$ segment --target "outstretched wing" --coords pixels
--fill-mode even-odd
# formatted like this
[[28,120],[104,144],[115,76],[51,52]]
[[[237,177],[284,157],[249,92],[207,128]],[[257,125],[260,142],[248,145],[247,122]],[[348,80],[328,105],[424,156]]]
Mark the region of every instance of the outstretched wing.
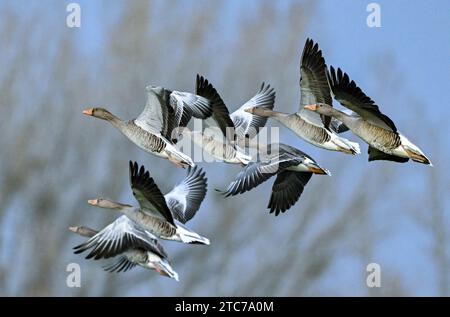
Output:
[[165,136],[169,133],[173,126],[173,110],[168,105],[167,96],[167,91],[162,87],[146,86],[147,96],[147,100],[145,108],[141,113],[134,121],[135,124],[146,131],[156,135],[161,135]]
[[312,111],[305,109],[304,106],[307,105],[319,103],[323,103],[332,106],[332,99],[329,86],[327,81],[325,60],[322,55],[322,52],[319,48],[318,44],[311,39],[307,39],[302,53],[300,69],[300,105],[298,113],[303,119],[312,124],[329,129],[331,118],[326,116],[322,116]]
[[109,265],[103,267],[104,270],[111,273],[116,272],[116,273],[125,272],[135,267],[136,265],[135,263],[130,261],[126,256],[121,256],[118,260]]
[[97,260],[100,259],[105,259],[116,256],[132,249],[141,249],[155,253],[162,257],[167,257],[166,253],[155,237],[148,232],[144,230],[124,215],[120,217],[82,244],[75,247],[75,254],[81,253],[87,250],[92,249],[86,257],[88,259],[93,258]]
[[277,175],[277,177],[272,188],[272,192],[268,206],[270,209],[270,213],[275,213],[275,216],[277,216],[281,213],[283,213],[287,210],[293,205],[297,202],[303,192],[304,188],[310,179],[313,173],[305,172],[294,172],[286,170]]
[[396,133],[397,129],[393,121],[387,116],[383,114],[373,100],[364,93],[356,84],[353,80],[350,80],[349,76],[339,68],[338,68],[337,72],[331,65],[330,70],[327,74],[331,89],[335,99],[341,103],[345,107],[355,112],[362,117],[362,118],[375,125],[382,128]]
[[206,195],[207,187],[207,179],[202,169],[197,167],[191,168],[189,166],[186,178],[179,184],[172,189],[165,197],[167,204],[171,210],[175,218],[183,224],[192,219]]
[[[213,112],[212,103],[211,101],[203,96],[198,95],[190,93],[184,92],[173,91],[170,95],[170,103],[175,112],[175,118],[176,126],[185,127],[188,123],[192,116],[201,119],[205,119],[211,116]],[[204,79],[197,74],[196,81],[196,87],[201,87],[204,83]]]
[[[231,118],[227,107],[217,91],[213,86],[207,79],[202,76],[200,76],[196,90],[196,94],[205,98],[212,102],[212,106],[213,112],[212,119],[215,121],[222,132],[230,141],[234,141],[234,124]],[[227,130],[229,130],[228,135],[227,134]]]
[[130,182],[133,194],[143,211],[149,212],[157,216],[162,217],[174,226],[174,220],[171,212],[161,191],[150,176],[149,172],[145,170],[144,166],[139,167],[135,161],[133,164],[130,160],[129,164]]
[[238,140],[242,141],[246,138],[251,139],[256,136],[260,128],[264,127],[268,119],[269,118],[251,114],[244,110],[256,107],[260,107],[267,108],[272,110],[274,108],[275,94],[275,90],[268,85],[262,84],[260,90],[248,101],[230,115],[235,127],[235,132]]
[[238,174],[223,193],[226,197],[244,193],[256,187],[270,178],[286,169],[287,167],[298,165],[301,161],[301,159],[284,151],[281,151],[275,155],[272,155],[270,159],[257,162],[251,162],[242,170]]

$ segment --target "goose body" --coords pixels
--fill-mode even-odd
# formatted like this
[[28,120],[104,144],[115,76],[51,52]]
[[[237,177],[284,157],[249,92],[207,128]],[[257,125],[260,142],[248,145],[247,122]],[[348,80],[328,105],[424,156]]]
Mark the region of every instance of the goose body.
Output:
[[326,64],[318,45],[309,39],[306,42],[301,58],[300,73],[300,106],[298,112],[291,114],[284,113],[258,107],[255,107],[244,110],[259,116],[269,117],[279,122],[291,130],[298,136],[307,142],[315,146],[328,150],[337,151],[354,155],[360,153],[360,149],[358,144],[341,137],[332,129],[331,120],[325,116],[321,116],[304,108],[305,105],[322,102],[331,105],[332,99],[326,76]]
[[[175,164],[183,167],[195,165],[191,158],[176,148],[175,144],[172,141],[173,130],[178,127],[184,127],[192,117],[205,119],[212,115],[211,102],[206,98],[190,93],[166,90],[162,87],[146,86],[147,100],[145,108],[137,118],[128,121],[124,121],[103,108],[91,108],[83,111],[84,114],[108,121],[130,140],[140,148],[149,153],[169,160]],[[206,80],[197,74],[196,87],[202,87],[203,91],[208,91],[209,87],[205,84]]]
[[196,94],[210,100],[212,104],[213,116],[205,121],[210,127],[203,131],[192,131],[186,130],[183,135],[191,140],[197,145],[203,149],[203,151],[218,161],[233,164],[247,165],[253,158],[244,152],[249,140],[253,139],[258,133],[260,128],[264,127],[268,117],[259,116],[245,111],[254,107],[259,107],[263,109],[274,109],[275,93],[274,89],[262,82],[261,87],[254,96],[231,114],[217,90],[213,87],[207,91],[200,89],[196,89]]
[[207,99],[211,102],[213,112],[212,116],[205,121],[209,127],[204,131],[193,131],[185,130],[182,135],[190,140],[217,161],[233,164],[237,164],[246,165],[252,160],[251,156],[245,153],[245,149],[248,145],[248,141],[254,138],[262,127],[266,124],[267,118],[246,112],[245,110],[255,107],[260,107],[264,109],[273,109],[275,100],[275,90],[263,82],[261,86],[254,96],[231,114],[222,98],[217,91],[211,84],[207,82],[210,87],[206,90],[200,87],[196,90],[196,94]]
[[109,209],[114,209],[125,215],[143,229],[153,234],[162,239],[194,244],[209,244],[209,240],[186,227],[184,224],[192,218],[199,208],[206,194],[207,180],[203,171],[199,167],[189,168],[186,178],[170,192],[164,196],[150,176],[149,172],[145,170],[144,166],[139,167],[136,163],[130,162],[130,182],[133,194],[140,206],[136,207],[113,202],[106,199],[93,199],[88,201],[89,204]]
[[350,80],[349,76],[339,68],[336,72],[332,66],[327,74],[331,89],[335,98],[345,107],[351,110],[351,114],[346,113],[333,108],[326,104],[321,103],[304,106],[310,110],[334,118],[340,121],[356,135],[366,142],[369,146],[369,161],[380,160],[387,160],[404,163],[411,159],[416,162],[431,165],[431,161],[427,158],[420,148],[414,144],[405,136],[398,131],[394,122],[387,116],[381,112],[373,100],[364,94],[354,81]]
[[[220,131],[214,132],[210,128],[206,131],[185,131],[183,135],[193,142],[195,144],[201,148],[206,154],[211,156],[215,160],[221,162],[232,164],[240,164],[245,165],[252,160],[251,156],[245,154],[238,146],[234,146],[222,135]],[[205,160],[205,156],[201,158]]]
[[87,259],[94,258],[95,260],[113,258],[118,257],[118,260],[108,266],[104,267],[105,270],[111,272],[125,272],[133,268],[137,265],[147,269],[155,270],[160,274],[174,279],[178,281],[178,275],[171,266],[166,252],[155,236],[144,230],[126,216],[121,216],[103,229],[100,232],[85,226],[69,227],[71,231],[85,237],[90,238],[86,242],[74,248],[76,254],[89,250],[91,251],[86,257]]
[[275,213],[276,216],[286,211],[293,206],[300,197],[306,185],[309,181],[313,174],[321,174],[330,175],[329,171],[321,167],[309,156],[303,152],[293,147],[283,144],[270,144],[266,152],[259,155],[258,161],[249,163],[234,179],[223,193],[226,197],[244,193],[258,186],[272,177],[276,175],[276,179],[272,187],[272,191],[268,207],[271,213]]

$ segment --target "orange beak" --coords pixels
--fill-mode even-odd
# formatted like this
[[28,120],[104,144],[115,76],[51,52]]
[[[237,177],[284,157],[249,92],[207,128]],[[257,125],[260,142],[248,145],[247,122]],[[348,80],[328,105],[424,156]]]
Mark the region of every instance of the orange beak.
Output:
[[304,106],[304,108],[312,111],[316,111],[317,109],[317,105],[313,104],[312,105],[308,105]]
[[92,108],[87,109],[83,110],[83,114],[90,116],[93,116],[93,111],[94,109]]
[[98,199],[90,199],[89,201],[88,199],[88,204],[95,206],[98,205]]

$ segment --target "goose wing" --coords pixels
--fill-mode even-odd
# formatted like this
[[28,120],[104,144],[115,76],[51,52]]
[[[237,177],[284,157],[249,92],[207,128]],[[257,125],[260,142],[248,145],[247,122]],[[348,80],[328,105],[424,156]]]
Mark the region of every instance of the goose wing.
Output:
[[[213,111],[212,118],[220,129],[224,136],[226,136],[230,141],[234,141],[234,124],[230,116],[229,111],[221,97],[217,91],[213,86],[207,79],[202,76],[201,75],[196,88],[196,94],[205,98],[211,101]],[[227,135],[227,129],[232,129],[231,134]]]
[[326,116],[322,116],[310,110],[304,109],[304,106],[309,104],[322,103],[332,106],[332,99],[329,86],[327,81],[325,60],[322,55],[322,52],[319,48],[318,44],[311,39],[307,39],[301,56],[300,75],[300,106],[297,114],[301,116],[306,121],[317,126],[328,129],[330,124],[331,118]]
[[272,192],[268,206],[270,209],[270,213],[275,213],[275,216],[277,216],[281,213],[283,213],[287,210],[293,205],[297,202],[303,192],[304,188],[310,179],[313,173],[305,172],[295,172],[286,170],[278,174],[272,188]]
[[397,129],[393,121],[387,116],[383,114],[373,100],[364,93],[348,75],[339,68],[336,71],[331,65],[330,70],[327,74],[331,89],[335,99],[345,107],[355,112],[364,119],[379,127],[396,133]]
[[162,216],[165,220],[174,225],[174,220],[171,212],[162,193],[147,170],[146,172],[144,166],[139,167],[137,163],[129,161],[130,182],[133,194],[136,199],[139,203],[140,207],[143,211],[149,212],[153,214],[156,212],[158,216]]
[[97,260],[109,258],[123,253],[131,249],[141,249],[155,253],[162,257],[168,257],[162,246],[152,234],[144,230],[139,226],[124,215],[123,215],[107,226],[84,243],[75,247],[75,253],[78,254],[90,249],[91,249],[90,253],[85,257],[88,259],[93,258]]
[[268,85],[262,84],[260,90],[248,101],[238,109],[232,113],[230,117],[234,124],[236,136],[239,140],[243,140],[247,138],[251,139],[256,136],[260,128],[264,127],[267,121],[268,117],[263,117],[246,112],[245,110],[255,107],[263,107],[271,110],[274,108],[275,94],[275,90]]
[[144,130],[153,134],[166,136],[170,134],[174,124],[173,122],[174,110],[170,107],[168,107],[168,91],[163,88],[164,87],[146,86],[147,96],[146,106],[142,112],[134,121],[134,123]]
[[261,160],[257,162],[252,162],[247,165],[238,174],[223,193],[226,197],[244,193],[256,187],[270,178],[286,169],[286,168],[300,164],[302,159],[297,156],[285,151],[280,148],[280,152],[269,154],[270,158]]
[[179,221],[184,224],[188,221],[193,218],[200,206],[200,205],[205,197],[207,189],[207,179],[204,171],[196,166],[192,168],[190,166],[188,169],[187,175],[183,181],[172,189],[169,193],[165,195],[165,199],[175,218]]
[[131,261],[125,256],[121,256],[118,260],[109,265],[102,267],[105,271],[113,273],[114,272],[118,273],[123,272],[130,270],[136,266],[136,263],[135,263]]
[[[174,91],[170,93],[170,104],[174,110],[175,114],[175,121],[177,126],[184,127],[188,124],[192,116],[196,118],[203,119],[210,117],[213,113],[213,106],[211,101],[204,96],[202,96],[195,94],[183,92]],[[196,89],[202,89],[205,85],[205,80],[207,85],[207,81],[202,77],[197,74],[196,79]]]
[[334,118],[332,118],[330,125],[331,130],[338,134],[343,133],[348,131],[349,129],[347,126],[338,120]]

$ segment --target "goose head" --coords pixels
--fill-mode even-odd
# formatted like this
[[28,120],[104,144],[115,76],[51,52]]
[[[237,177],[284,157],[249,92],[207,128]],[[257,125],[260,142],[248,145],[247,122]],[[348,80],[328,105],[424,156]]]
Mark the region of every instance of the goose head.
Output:
[[91,108],[83,110],[83,114],[88,115],[86,116],[91,116],[108,121],[111,121],[115,119],[116,117],[111,113],[107,110],[103,108]]
[[88,200],[88,203],[91,205],[96,206],[102,208],[110,209],[121,210],[132,207],[132,206],[111,201],[111,200],[100,198],[96,198],[98,199],[92,199]]

